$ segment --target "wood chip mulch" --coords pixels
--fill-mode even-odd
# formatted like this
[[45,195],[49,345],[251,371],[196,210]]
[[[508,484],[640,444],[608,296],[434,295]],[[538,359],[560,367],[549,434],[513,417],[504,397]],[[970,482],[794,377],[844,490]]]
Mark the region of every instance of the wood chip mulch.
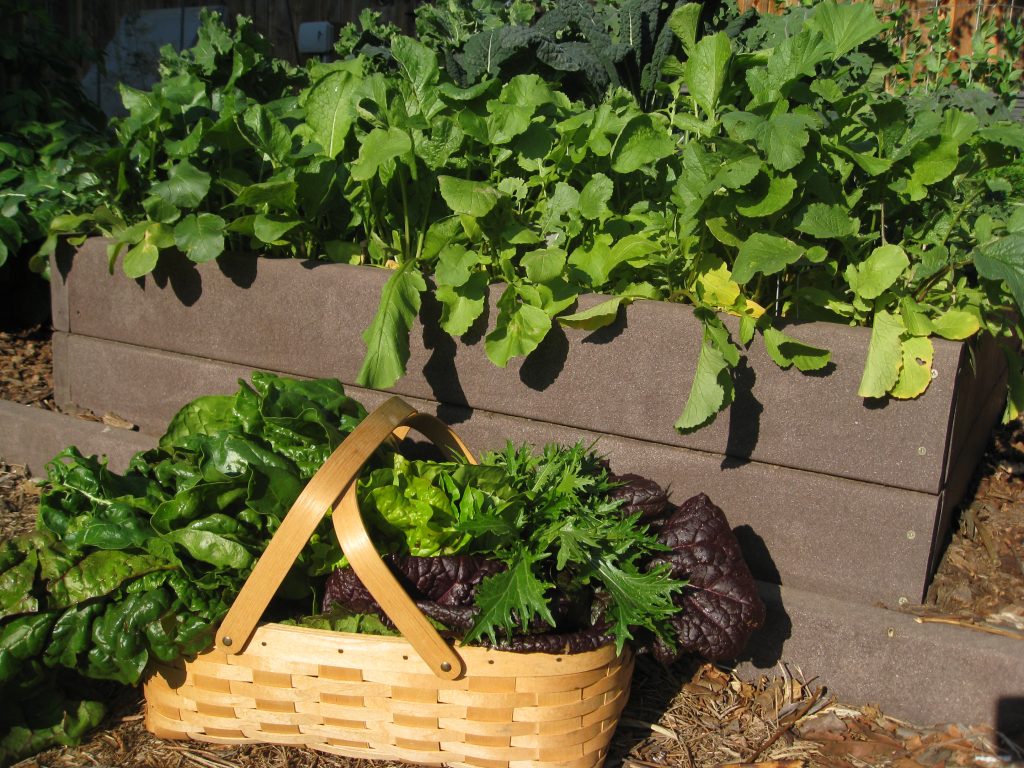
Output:
[[997,428],[976,475],[976,491],[962,508],[958,525],[922,606],[912,606],[906,609],[918,616],[918,621],[952,624],[972,630],[1024,640],[1024,422],[1020,421]]
[[52,364],[52,349],[49,329],[40,325],[30,329],[14,331],[0,331],[0,399],[55,410],[53,395]]

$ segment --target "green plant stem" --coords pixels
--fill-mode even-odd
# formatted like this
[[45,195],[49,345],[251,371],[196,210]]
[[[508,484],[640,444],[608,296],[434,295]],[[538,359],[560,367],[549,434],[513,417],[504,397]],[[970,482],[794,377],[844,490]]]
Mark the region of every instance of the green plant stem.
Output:
[[409,207],[406,189],[406,180],[404,172],[399,164],[398,170],[400,194],[403,212],[403,228],[404,232],[403,241],[403,261],[409,259],[412,254],[410,219]]

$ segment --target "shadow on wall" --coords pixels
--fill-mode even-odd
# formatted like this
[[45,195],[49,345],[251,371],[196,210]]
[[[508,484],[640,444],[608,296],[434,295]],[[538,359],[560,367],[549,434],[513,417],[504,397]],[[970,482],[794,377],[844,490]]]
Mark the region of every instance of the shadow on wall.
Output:
[[[189,307],[194,305],[202,294],[202,277],[195,264],[184,257],[172,258],[170,254],[164,254],[157,263],[151,274],[152,281],[159,288],[164,289],[169,285],[179,302],[184,306]],[[145,291],[146,277],[140,277],[135,282]]]
[[[455,361],[457,347],[454,339],[440,328],[442,306],[431,291],[426,291],[421,298],[420,319],[422,323],[422,339],[424,348],[430,351],[430,356],[423,368],[423,375],[430,387],[433,397],[438,403],[437,416],[448,425],[455,425],[466,421],[472,414],[472,409],[468,407],[466,395],[462,387]],[[467,335],[473,335],[478,342],[481,335],[478,329],[482,319],[485,323],[489,308],[485,303],[484,318],[479,318]]]
[[[721,463],[721,469],[737,468],[748,464],[759,440],[761,417],[763,406],[753,393],[757,375],[749,365],[747,358],[743,356],[733,373],[734,401],[728,410],[728,432],[726,448]],[[726,413],[719,417],[724,418]]]
[[1003,697],[998,700],[996,709],[995,728],[999,736],[999,748],[1011,754],[1011,759],[1020,760],[1024,759],[1024,695],[1011,697]]
[[776,666],[782,658],[785,643],[792,635],[792,621],[785,609],[781,595],[781,577],[764,541],[748,524],[733,529],[744,558],[758,583],[760,595],[766,606],[765,624],[751,636],[744,654],[736,662],[750,661],[758,669],[767,669]]

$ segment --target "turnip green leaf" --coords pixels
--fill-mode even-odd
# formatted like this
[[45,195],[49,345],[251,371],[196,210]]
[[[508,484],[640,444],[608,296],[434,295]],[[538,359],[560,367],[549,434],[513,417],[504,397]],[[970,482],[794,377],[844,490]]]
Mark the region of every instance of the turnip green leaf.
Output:
[[732,46],[729,38],[725,32],[719,32],[703,38],[692,47],[686,66],[685,81],[694,100],[708,117],[714,117],[717,111],[718,101],[727,77],[732,53]]
[[499,301],[499,313],[495,328],[485,339],[485,349],[488,357],[496,366],[504,368],[513,357],[528,355],[537,347],[547,334],[551,327],[551,318],[545,310],[520,301],[513,287],[509,286]]
[[818,203],[809,205],[797,224],[797,230],[819,239],[840,238],[856,234],[859,228],[859,220],[849,215],[849,210],[843,206]]
[[597,173],[590,178],[580,193],[578,204],[580,216],[589,220],[597,220],[610,213],[608,203],[614,190],[613,183],[608,177],[601,173]]
[[752,235],[741,245],[733,269],[733,279],[742,286],[758,274],[771,275],[781,271],[801,258],[804,252],[802,247],[787,238],[768,233],[758,232]]
[[830,45],[835,58],[839,59],[865,42],[874,38],[884,29],[884,25],[880,22],[872,5],[865,3],[847,3],[839,4],[831,0],[814,5],[813,11],[806,25],[819,31]]
[[362,139],[357,160],[351,167],[352,178],[361,181],[369,180],[377,174],[381,166],[411,151],[412,147],[411,138],[407,132],[399,128],[392,127],[387,129],[375,128]]
[[875,299],[892,286],[904,272],[910,264],[909,258],[900,246],[892,244],[877,246],[861,265],[849,266],[846,277],[855,294],[864,299]]
[[766,184],[762,184],[743,195],[744,202],[738,202],[735,209],[743,215],[752,218],[768,216],[777,213],[785,207],[792,199],[797,186],[795,179],[789,175],[780,176],[768,175]]
[[952,340],[964,340],[976,334],[980,329],[980,321],[976,314],[970,311],[955,309],[949,309],[931,320],[931,326],[934,333],[940,337]]
[[974,250],[974,263],[980,275],[990,280],[1003,281],[1013,296],[1018,307],[1024,307],[1024,232],[1014,232],[1000,239]]
[[208,213],[186,215],[174,228],[175,245],[193,262],[201,263],[215,259],[224,251],[224,228],[226,223],[222,217]]
[[675,424],[675,428],[685,433],[693,431],[711,422],[719,412],[733,402],[734,388],[731,376],[731,367],[738,363],[738,351],[728,338],[728,332],[717,318],[708,314],[700,314],[704,329],[700,351],[689,396],[680,417]]
[[523,256],[521,262],[530,281],[536,284],[545,283],[555,279],[562,275],[566,262],[566,255],[563,250],[556,248],[547,248],[533,251]]
[[913,336],[902,341],[902,365],[898,380],[891,390],[892,397],[903,399],[915,398],[924,393],[930,384],[932,379],[931,375],[934,350],[931,340],[925,337]]
[[314,137],[326,156],[332,158],[336,157],[341,151],[356,115],[354,98],[360,84],[361,65],[355,62],[344,70],[333,72],[322,79],[312,87],[306,100],[306,121],[312,129]]
[[457,286],[449,285],[439,285],[435,293],[437,300],[442,304],[441,327],[450,335],[456,337],[466,334],[484,310],[488,292],[488,278],[484,272],[476,272],[469,277],[466,282]]
[[357,378],[357,384],[378,389],[385,389],[392,386],[404,373],[409,356],[409,332],[421,306],[421,293],[426,290],[426,284],[422,275],[413,262],[406,262],[393,272],[382,292],[379,307],[371,324],[362,335],[367,347],[367,353]]
[[145,224],[143,233],[140,241],[126,252],[122,264],[122,269],[129,278],[139,278],[151,272],[156,266],[161,249],[173,246],[174,242],[172,230],[164,225],[156,222]]
[[299,224],[298,220],[260,214],[253,221],[253,230],[255,237],[264,243],[271,244],[279,243],[284,236]]
[[779,367],[784,369],[794,366],[799,370],[804,372],[820,370],[826,366],[830,359],[830,352],[826,350],[812,346],[792,337],[773,327],[768,327],[762,332],[768,354]]
[[438,256],[438,261],[435,270],[435,277],[439,285],[447,285],[455,287],[462,286],[469,280],[472,268],[479,262],[479,257],[475,252],[468,250],[463,245],[451,244],[443,248]]
[[613,151],[612,162],[612,169],[619,173],[629,173],[650,165],[672,154],[675,148],[672,138],[660,125],[656,125],[652,117],[648,115],[639,115],[629,122],[617,140]]
[[496,189],[488,183],[461,179],[455,177],[442,175],[438,177],[441,196],[453,212],[478,218],[486,216],[496,205],[500,195]]
[[179,208],[194,208],[202,202],[209,191],[211,180],[209,174],[196,168],[187,160],[183,160],[169,171],[167,180],[153,185],[150,190],[152,194]]
[[900,300],[900,313],[908,333],[914,336],[930,336],[933,331],[933,325],[922,307],[912,297],[906,296]]
[[623,297],[617,296],[599,303],[585,310],[568,315],[560,315],[557,319],[563,326],[591,331],[613,324],[619,313],[619,309],[624,302]]
[[903,360],[903,352],[901,337],[905,330],[902,319],[887,312],[882,311],[875,314],[864,371],[858,390],[858,395],[865,398],[880,398],[885,396],[898,381]]

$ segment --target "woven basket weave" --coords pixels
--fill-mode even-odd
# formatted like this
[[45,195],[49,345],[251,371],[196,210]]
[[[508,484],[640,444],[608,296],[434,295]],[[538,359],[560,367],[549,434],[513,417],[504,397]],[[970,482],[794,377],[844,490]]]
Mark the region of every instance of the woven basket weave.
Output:
[[[375,449],[392,434],[402,438],[411,427],[472,462],[472,456],[456,435],[435,417],[417,412],[398,398],[391,398],[364,420],[325,463],[294,504],[240,592],[218,632],[216,646],[193,659],[155,666],[145,683],[146,727],[158,737],[226,743],[263,742],[310,747],[346,756],[492,768],[596,768],[601,765],[628,695],[633,665],[629,650],[618,656],[611,645],[579,655],[525,654],[451,645],[441,638],[381,560],[362,523],[355,495],[355,478]],[[383,637],[257,623],[284,576],[323,515],[337,501],[332,523],[351,565],[403,636]]]

